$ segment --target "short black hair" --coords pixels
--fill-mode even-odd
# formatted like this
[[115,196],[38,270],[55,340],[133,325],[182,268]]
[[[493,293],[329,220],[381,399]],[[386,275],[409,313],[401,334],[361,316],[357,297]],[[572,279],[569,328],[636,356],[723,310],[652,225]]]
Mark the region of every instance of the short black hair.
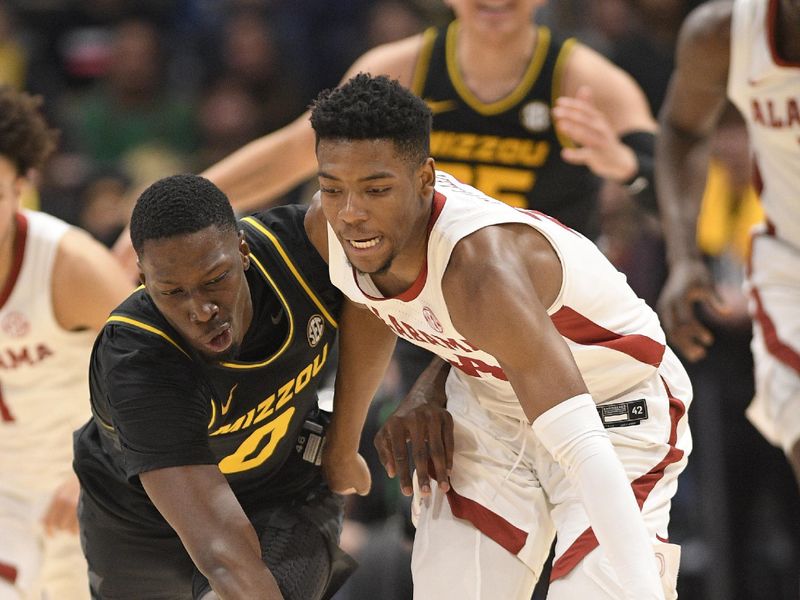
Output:
[[197,175],[181,174],[163,178],[150,185],[138,198],[131,216],[130,233],[132,244],[137,254],[141,255],[146,240],[159,239],[197,232],[213,225],[224,231],[236,231],[236,218],[227,196],[210,181]]
[[29,169],[40,169],[55,148],[59,132],[49,128],[41,110],[42,99],[14,89],[4,84],[0,89],[0,154],[14,163],[18,175],[26,175]]
[[359,73],[340,86],[320,93],[311,106],[311,124],[316,133],[316,143],[326,139],[359,140],[373,140],[384,139],[393,141],[398,152],[415,165],[421,164],[429,155],[432,114],[426,103],[397,81],[384,76],[374,76],[364,73]]

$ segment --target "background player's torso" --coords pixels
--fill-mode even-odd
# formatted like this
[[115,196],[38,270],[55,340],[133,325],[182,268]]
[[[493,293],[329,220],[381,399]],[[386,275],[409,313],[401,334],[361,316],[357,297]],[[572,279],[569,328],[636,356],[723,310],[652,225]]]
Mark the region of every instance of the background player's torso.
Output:
[[0,485],[28,489],[50,489],[69,474],[71,457],[71,434],[89,415],[87,378],[88,360],[95,333],[87,331],[73,332],[64,330],[58,323],[54,314],[52,280],[53,268],[59,242],[70,227],[66,223],[43,213],[24,211],[17,215],[17,231],[12,269],[0,302]]
[[563,41],[553,38],[548,28],[539,26],[536,44],[527,70],[516,88],[504,98],[490,103],[481,102],[466,86],[458,69],[455,49],[458,26],[457,20],[445,29],[426,31],[413,80],[413,90],[426,101],[434,114],[430,153],[436,159],[438,168],[512,206],[539,210],[553,216],[591,238],[597,235],[596,200],[599,181],[587,168],[566,163],[560,157],[561,143],[569,143],[557,135],[549,112],[559,92],[565,64],[574,40]]
[[780,0],[738,0],[734,4],[731,28],[731,57],[728,84],[728,94],[746,120],[757,171],[756,182],[767,217],[774,226],[779,237],[800,250],[800,130],[800,63],[790,63],[779,56],[776,49],[777,8]]

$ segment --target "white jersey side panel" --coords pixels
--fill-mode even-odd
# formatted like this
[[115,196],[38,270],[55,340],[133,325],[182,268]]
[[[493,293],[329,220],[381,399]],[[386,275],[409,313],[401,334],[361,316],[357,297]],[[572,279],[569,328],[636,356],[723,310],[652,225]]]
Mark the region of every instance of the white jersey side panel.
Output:
[[[560,257],[563,269],[563,282],[560,294],[548,313],[567,344],[595,401],[599,403],[612,399],[653,375],[665,356],[664,334],[654,312],[630,289],[624,278],[589,240],[547,216],[531,211],[520,211],[493,199],[441,172],[437,176],[433,221],[429,234],[426,267],[415,284],[405,293],[393,298],[383,298],[368,276],[354,272],[333,232],[329,228],[329,255],[331,280],[352,300],[366,305],[398,335],[437,354],[455,366],[450,376],[460,378],[479,402],[491,411],[520,419],[526,418],[511,386],[495,358],[471,344],[452,325],[440,284],[454,247],[464,237],[484,227],[502,223],[523,223],[535,228],[546,236]],[[670,352],[668,360],[676,360]]]
[[730,65],[728,81],[728,95],[744,117],[747,124],[753,156],[761,181],[761,198],[767,217],[776,231],[777,236],[800,249],[800,63],[788,63],[779,57],[776,50],[775,36],[778,0],[736,0],[733,9],[731,31]]
[[0,308],[0,392],[2,396],[2,414],[0,418],[0,488],[32,492],[49,489],[71,472],[72,431],[86,421],[90,414],[88,395],[88,363],[94,332],[69,332],[60,327],[54,315],[52,283],[53,265],[60,240],[69,228],[66,223],[43,213],[24,211],[17,217],[20,231],[24,231],[24,245],[18,243],[14,253],[22,259],[10,293]]

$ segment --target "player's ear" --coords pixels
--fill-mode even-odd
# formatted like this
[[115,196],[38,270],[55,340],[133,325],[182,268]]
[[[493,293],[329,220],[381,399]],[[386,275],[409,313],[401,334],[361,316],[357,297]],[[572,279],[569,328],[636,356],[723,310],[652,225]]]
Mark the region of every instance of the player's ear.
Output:
[[141,263],[138,259],[136,264],[139,272],[138,274],[139,280],[141,285],[146,285],[146,278],[142,268]]
[[244,270],[248,269],[250,265],[250,251],[249,246],[247,242],[244,238],[244,231],[240,229],[239,234],[239,250],[241,257]]
[[433,157],[427,157],[419,168],[418,173],[418,180],[420,187],[420,194],[426,196],[433,193],[435,181],[435,163]]

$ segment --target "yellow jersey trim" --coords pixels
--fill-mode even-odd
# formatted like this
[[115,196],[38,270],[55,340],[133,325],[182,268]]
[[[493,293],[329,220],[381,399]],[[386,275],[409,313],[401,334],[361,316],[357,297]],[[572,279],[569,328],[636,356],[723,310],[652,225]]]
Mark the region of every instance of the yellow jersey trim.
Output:
[[452,83],[457,92],[467,105],[480,114],[486,116],[493,116],[506,111],[521,101],[528,93],[538,78],[545,60],[551,41],[551,33],[548,27],[542,26],[537,27],[537,38],[531,59],[525,72],[518,85],[507,95],[503,98],[494,102],[486,103],[482,101],[471,91],[463,80],[459,70],[456,52],[459,23],[456,19],[447,28],[445,46],[447,70]]
[[[551,106],[555,106],[557,98],[562,95],[564,75],[567,60],[575,46],[576,42],[576,38],[569,38],[563,44],[555,63],[553,74],[553,79],[551,89],[552,98],[551,99]],[[570,138],[563,134],[556,128],[554,128],[557,137],[562,147],[571,148],[575,147],[574,143]]]
[[300,273],[277,238],[258,221],[250,216],[242,219],[252,226],[269,240],[274,246],[296,279],[300,284],[312,301],[334,328],[338,328],[337,322],[325,307],[321,300],[315,294]]
[[293,315],[286,299],[268,272],[258,259],[251,253],[250,258],[269,283],[272,288],[278,296],[286,314],[289,322],[289,328],[288,333],[283,344],[274,354],[264,361],[243,363],[244,362],[237,362],[219,361],[219,365],[227,368],[244,370],[263,367],[275,361],[287,348],[290,345],[294,335],[294,322]]
[[109,323],[116,322],[128,324],[133,326],[155,334],[167,341],[171,344],[186,356],[191,359],[190,355],[176,342],[164,332],[151,325],[131,318],[118,315],[111,315],[106,322]]
[[422,38],[422,42],[412,78],[411,91],[421,97],[424,89],[424,85],[430,66],[430,61],[437,32],[436,27],[431,27],[424,31]]

